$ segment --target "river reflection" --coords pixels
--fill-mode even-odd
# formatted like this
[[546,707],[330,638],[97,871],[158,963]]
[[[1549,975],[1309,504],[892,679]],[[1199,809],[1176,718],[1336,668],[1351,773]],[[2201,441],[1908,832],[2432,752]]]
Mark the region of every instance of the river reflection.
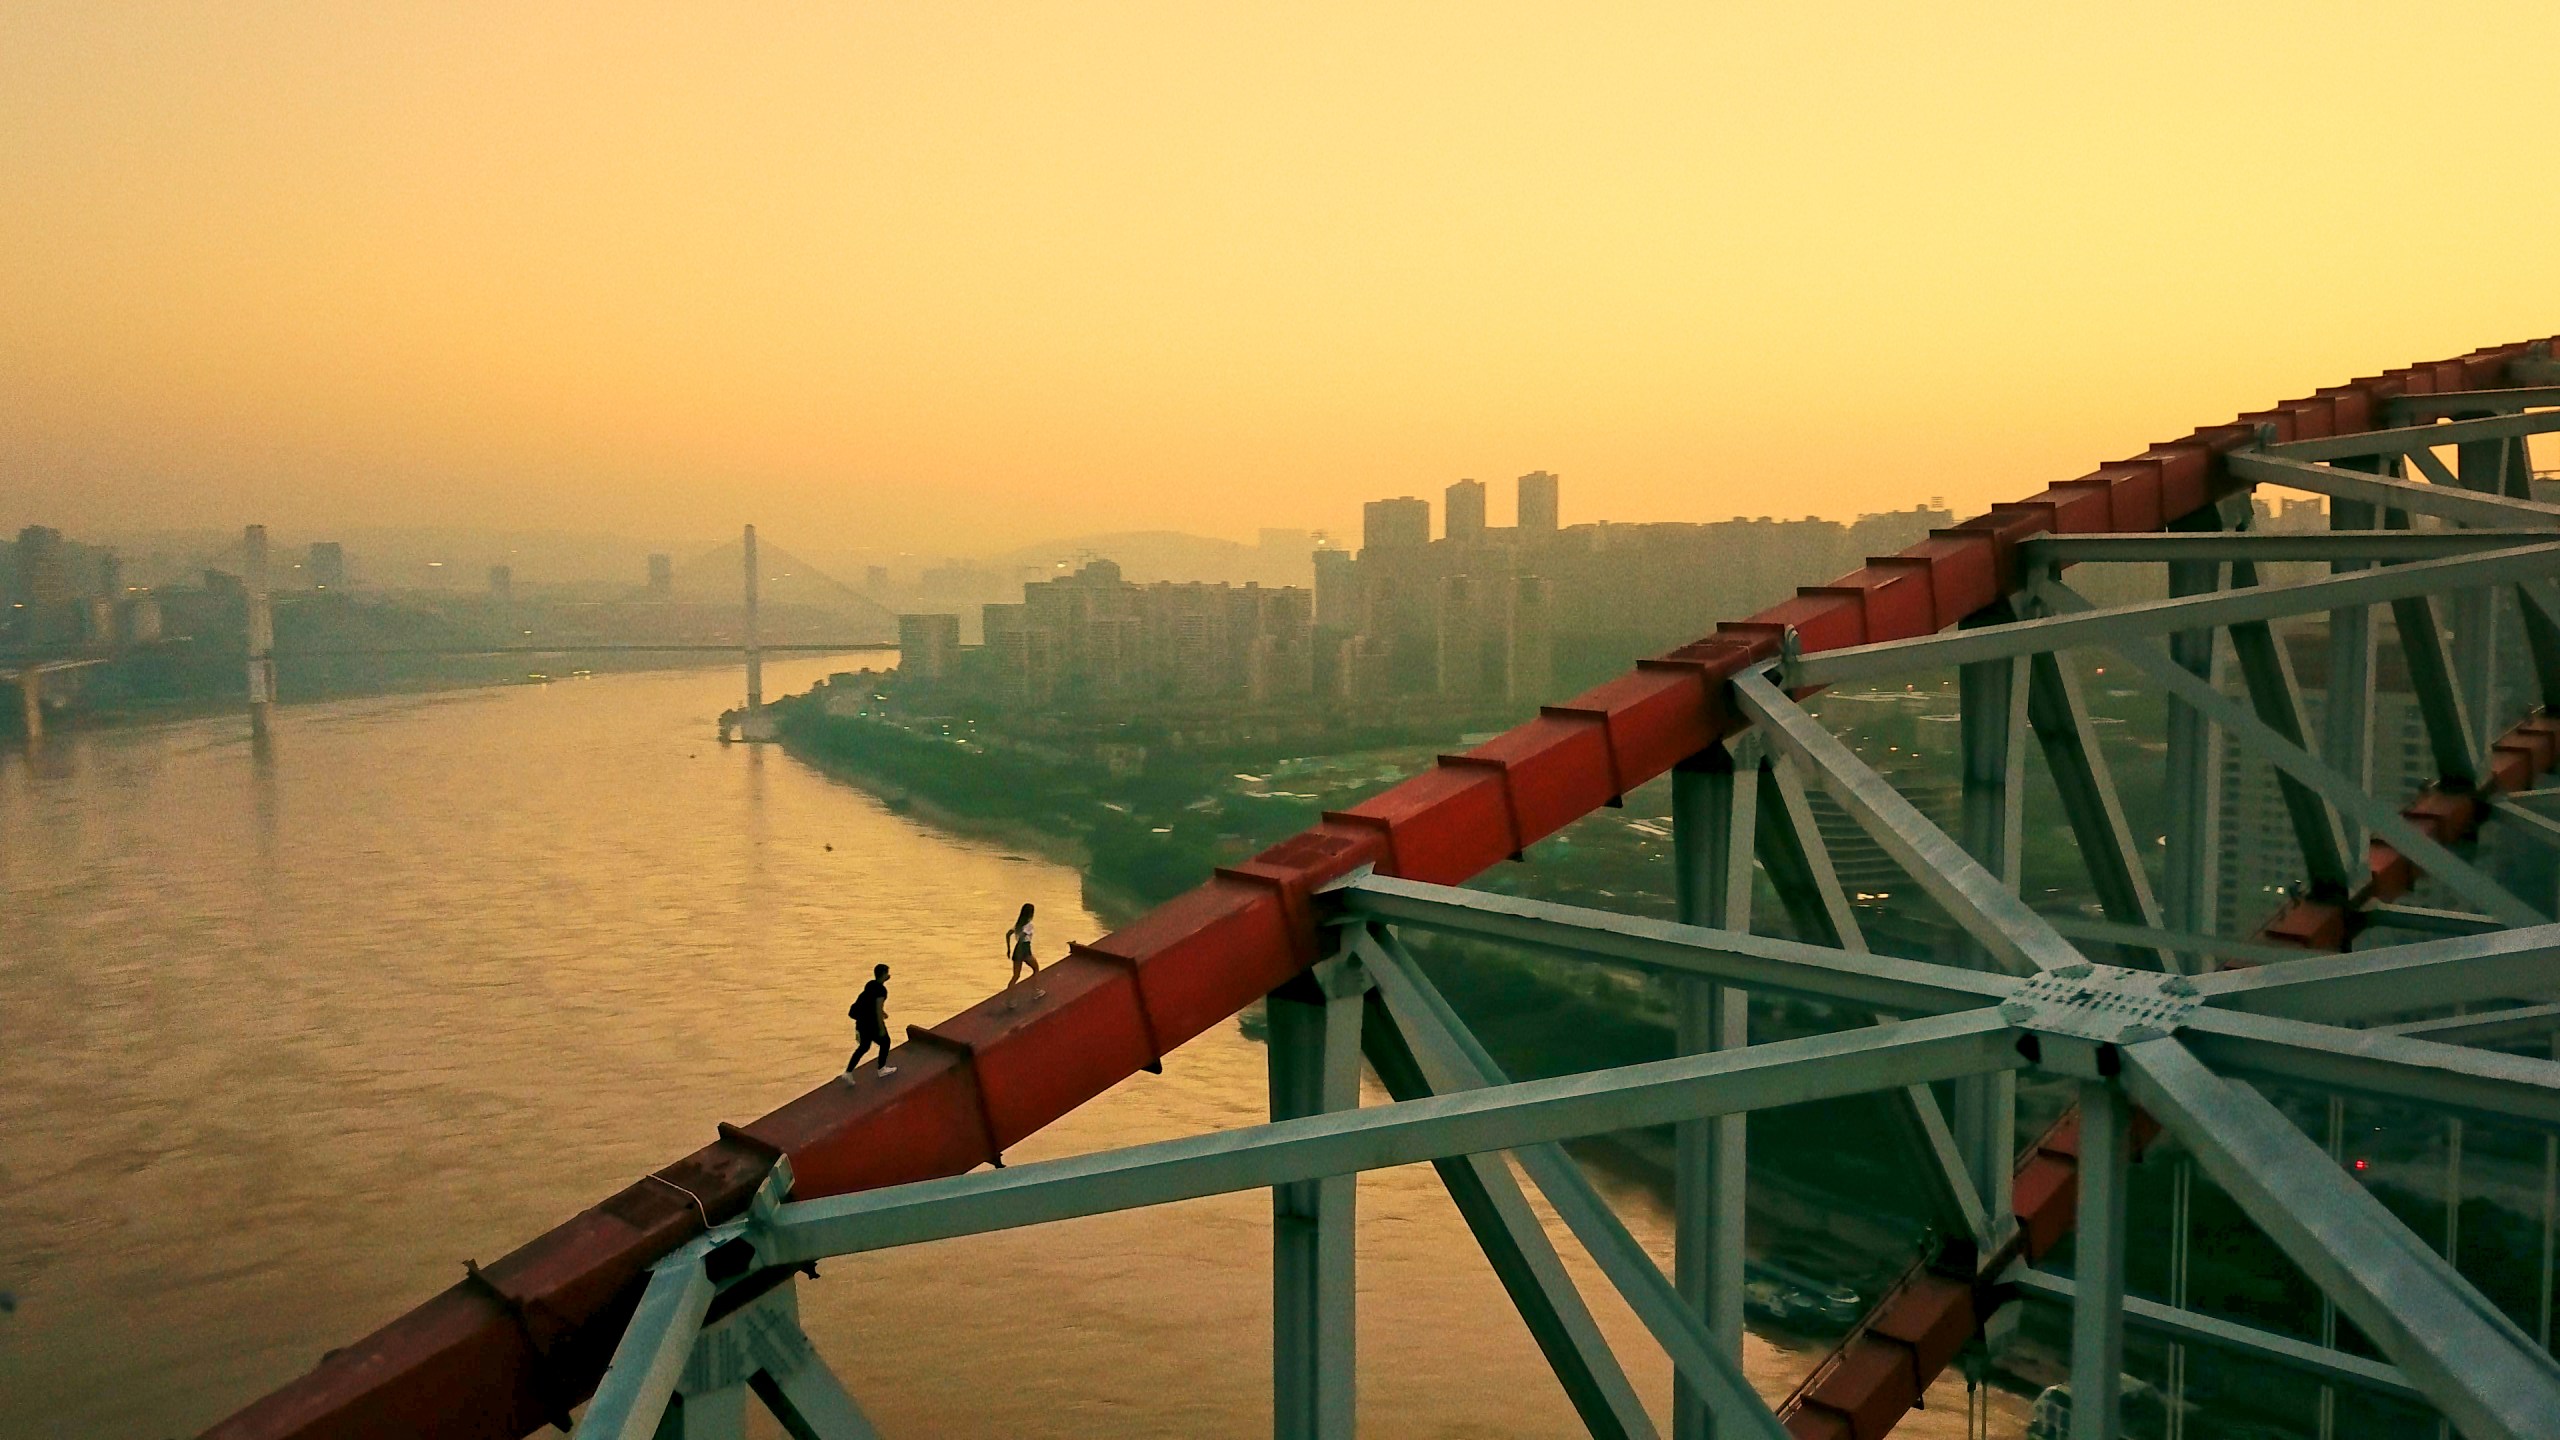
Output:
[[[894,964],[893,1023],[938,1019],[1003,982],[1000,934],[1020,901],[1039,904],[1046,947],[1099,933],[1071,869],[935,830],[772,751],[710,740],[736,677],[701,671],[289,708],[262,752],[239,717],[51,738],[37,754],[0,755],[0,1293],[0,1436],[107,1438],[191,1433],[557,1220],[832,1074],[850,1043],[843,1006],[874,960]],[[810,1331],[889,1436],[1268,1434],[1268,1200],[1251,1194],[829,1263],[804,1293]],[[1361,1400],[1365,1435],[1494,1437],[1570,1434],[1572,1415],[1428,1168],[1367,1176],[1361,1185]],[[1261,1050],[1228,1024],[1011,1153],[1021,1160],[1257,1122],[1263,1115]],[[1648,1395],[1667,1396],[1667,1367],[1594,1274],[1575,1268]],[[1962,1435],[1962,1387],[1944,1384],[1904,1434]],[[1752,1340],[1753,1379],[1774,1394],[1810,1361]],[[1667,1247],[1667,1225],[1646,1195],[1617,1196],[1647,1243]],[[831,667],[772,665],[777,693]]]

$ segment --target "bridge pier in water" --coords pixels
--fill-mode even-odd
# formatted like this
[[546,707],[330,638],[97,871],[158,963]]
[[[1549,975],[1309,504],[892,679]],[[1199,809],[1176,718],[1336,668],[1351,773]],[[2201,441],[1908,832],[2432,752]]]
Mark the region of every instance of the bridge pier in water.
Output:
[[41,740],[43,728],[41,668],[30,664],[18,672],[16,678],[21,697],[24,738],[31,744]]
[[265,740],[271,733],[275,686],[274,638],[268,568],[268,537],[264,525],[247,525],[244,536],[244,579],[247,598],[247,695],[252,737]]

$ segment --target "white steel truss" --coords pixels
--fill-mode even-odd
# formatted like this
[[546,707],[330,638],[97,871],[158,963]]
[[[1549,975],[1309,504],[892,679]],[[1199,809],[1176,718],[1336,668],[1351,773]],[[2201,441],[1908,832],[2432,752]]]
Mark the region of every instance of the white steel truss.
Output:
[[[869,1424],[800,1338],[780,1276],[816,1260],[1244,1190],[1273,1192],[1275,1434],[1348,1437],[1354,1417],[1353,1175],[1394,1165],[1433,1163],[1590,1433],[1650,1437],[1656,1428],[1525,1197],[1524,1176],[1673,1362],[1675,1436],[1774,1440],[1788,1431],[1739,1370],[1748,1113],[1810,1100],[1876,1094],[1938,1225],[1984,1283],[2069,1308],[2075,1440],[2116,1437],[2127,1330],[2242,1355],[2348,1389],[2423,1403],[2472,1440],[2560,1440],[2560,1366],[2551,1353],[2555,1213],[2560,1197],[2560,1060],[2477,1048],[2560,1034],[2560,924],[2480,862],[2369,791],[2372,606],[2393,606],[2446,786],[2487,793],[2479,640],[2493,628],[2462,596],[2512,592],[2544,701],[2560,693],[2560,508],[2526,499],[2501,458],[2494,486],[2466,485],[2431,456],[2433,446],[2509,447],[2559,426],[2560,386],[2494,392],[2443,424],[2425,399],[2400,402],[2401,430],[2259,448],[2229,457],[2234,475],[2329,494],[2334,530],[2264,537],[2229,524],[2162,535],[2047,537],[2023,544],[2020,588],[1996,624],[1782,660],[1732,684],[1750,733],[1674,772],[1676,920],[1652,919],[1360,873],[1320,895],[1333,957],[1271,998],[1272,1121],[1264,1125],[808,1201],[789,1201],[785,1163],[749,1210],[658,1265],[578,1437],[719,1436],[752,1392],[803,1435],[867,1437]],[[2172,804],[2211,789],[2213,745],[2230,744],[2279,771],[2293,841],[2314,892],[2410,942],[2329,955],[2218,934],[2208,904],[2211,824],[2179,816],[2156,892],[2063,650],[2108,650],[2168,694]],[[2539,1129],[2547,1138],[2538,1335],[2486,1298],[2441,1248],[2408,1230],[2339,1164],[2335,1100],[2325,1149],[2254,1087],[2263,1082]],[[1553,1078],[1509,1080],[1404,942],[1419,933],[1629,968],[1657,977],[1676,1001],[1672,1057]],[[2326,1297],[2318,1343],[2125,1294],[2126,1183],[2138,1113],[2149,1117]],[[1856,755],[1798,697],[1818,688],[1951,665],[1963,680],[1962,821],[1953,835]],[[2077,1260],[2070,1279],[2031,1267],[2015,1246],[2010,1189],[2019,1075],[2056,1077],[2075,1089],[2081,1133]],[[1955,955],[1920,961],[1871,951],[1806,804],[1818,784],[1963,932]],[[1562,1142],[1653,1125],[1673,1126],[1676,1258],[1667,1275],[1604,1202]],[[2044,754],[2104,919],[2042,914],[2019,895],[2019,819],[2028,739]],[[2315,737],[2271,621],[2329,616],[2332,695]],[[2059,581],[2070,563],[2170,564],[2172,599],[2100,609]],[[2390,903],[2360,885],[2365,836],[2394,848],[2471,909]],[[1753,1043],[1750,1007],[1780,996],[1829,1006],[1841,1029]],[[2515,834],[2560,842],[2531,790],[2488,800]],[[1764,875],[1798,940],[1754,932],[1750,895]],[[2257,564],[2325,561],[2325,578],[2260,586]],[[2346,1315],[2385,1358],[2338,1349],[2334,1316]],[[2241,694],[2212,678],[2226,631]],[[1364,1058],[1392,1101],[1358,1103]],[[2411,530],[2411,514],[2479,529]]]

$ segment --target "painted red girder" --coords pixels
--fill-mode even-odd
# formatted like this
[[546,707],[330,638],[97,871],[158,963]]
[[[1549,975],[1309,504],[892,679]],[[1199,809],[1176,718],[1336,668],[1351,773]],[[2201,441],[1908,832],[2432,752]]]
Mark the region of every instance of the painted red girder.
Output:
[[2524,342],[2337,386],[2158,446],[1955,526],[1651,661],[1346,811],[1212,879],[1044,971],[1047,1000],[1010,1013],[994,997],[934,1027],[911,1027],[896,1076],[855,1090],[831,1082],[659,1171],[524,1245],[210,1429],[206,1440],[353,1440],[357,1437],[523,1437],[591,1394],[655,1260],[743,1205],[777,1153],[791,1157],[799,1199],[967,1172],[1234,1013],[1318,959],[1312,892],[1361,865],[1421,882],[1460,883],[1744,728],[1725,696],[1732,675],[1773,659],[1790,629],[1806,652],[1936,633],[2016,590],[2018,542],[2034,534],[2155,531],[2235,488],[2219,459],[2270,425],[2281,441],[2370,429],[2391,397],[2499,387]]

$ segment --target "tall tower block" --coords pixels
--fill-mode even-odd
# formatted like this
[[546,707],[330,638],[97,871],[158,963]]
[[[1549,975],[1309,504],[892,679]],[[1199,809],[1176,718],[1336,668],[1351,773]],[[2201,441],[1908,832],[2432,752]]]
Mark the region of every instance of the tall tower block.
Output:
[[1486,489],[1482,482],[1472,479],[1462,479],[1447,487],[1444,497],[1444,536],[1453,543],[1482,540],[1486,527]]
[[1521,533],[1554,533],[1559,527],[1559,478],[1550,472],[1538,471],[1519,476],[1517,483],[1517,527]]

